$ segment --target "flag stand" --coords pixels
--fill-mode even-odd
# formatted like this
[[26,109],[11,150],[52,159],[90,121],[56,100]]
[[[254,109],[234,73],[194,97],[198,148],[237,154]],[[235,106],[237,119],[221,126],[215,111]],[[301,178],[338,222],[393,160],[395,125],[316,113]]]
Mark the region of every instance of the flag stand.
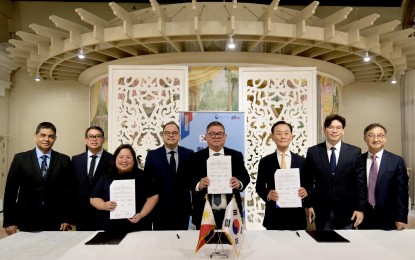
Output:
[[[210,258],[218,257],[223,258],[228,258],[228,253],[225,252],[221,238],[222,232],[216,232],[220,234],[218,234],[218,241],[215,248],[214,253],[213,251],[210,255]],[[217,251],[217,249],[220,244],[221,250]]]

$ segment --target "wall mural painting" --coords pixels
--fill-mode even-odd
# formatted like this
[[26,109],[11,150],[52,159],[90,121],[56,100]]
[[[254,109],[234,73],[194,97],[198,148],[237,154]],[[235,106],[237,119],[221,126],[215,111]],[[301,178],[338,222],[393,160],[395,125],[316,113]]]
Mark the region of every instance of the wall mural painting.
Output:
[[108,143],[108,76],[95,82],[90,88],[90,126],[97,126],[101,127],[104,131],[106,138],[104,145],[104,148],[107,149]]
[[160,67],[155,68],[128,66],[123,68],[123,66],[110,66],[109,72],[111,85],[110,90],[111,95],[109,105],[111,111],[109,129],[110,134],[113,138],[109,144],[111,151],[115,150],[119,145],[125,143],[133,145],[139,158],[141,163],[145,162],[145,157],[149,149],[154,149],[162,145],[162,140],[161,133],[163,124],[169,121],[179,121],[179,111],[185,110],[186,106],[184,99],[187,87],[187,67],[183,67],[177,66],[173,68],[165,67]]
[[256,194],[255,187],[259,160],[266,155],[275,152],[276,147],[270,137],[270,130],[273,124],[279,120],[283,120],[292,124],[294,137],[291,145],[290,150],[301,155],[305,156],[307,147],[317,139],[313,135],[316,124],[316,111],[315,70],[307,68],[300,71],[291,68],[283,70],[279,69],[272,71],[268,68],[258,68],[245,70],[241,68],[240,72],[241,76],[241,88],[243,88],[243,97],[241,98],[246,117],[246,146],[246,156],[245,160],[247,168],[251,178],[251,182],[245,190],[246,220],[247,229],[263,229],[262,224],[265,208],[265,204],[260,197]]
[[317,78],[317,86],[320,86],[321,99],[320,104],[321,109],[320,116],[320,124],[318,134],[319,132],[319,139],[321,142],[325,141],[325,137],[322,128],[323,123],[325,118],[329,115],[335,113],[341,113],[341,107],[342,93],[343,87],[340,83],[333,79],[326,76],[318,75]]
[[239,74],[238,67],[226,66],[205,66],[201,67],[191,67],[189,70],[189,111],[239,111]]

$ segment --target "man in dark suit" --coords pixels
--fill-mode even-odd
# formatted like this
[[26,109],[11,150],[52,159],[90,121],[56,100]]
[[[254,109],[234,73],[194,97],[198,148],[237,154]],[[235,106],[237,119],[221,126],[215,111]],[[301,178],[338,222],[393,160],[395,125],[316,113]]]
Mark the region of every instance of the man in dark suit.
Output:
[[146,161],[144,170],[146,174],[152,177],[159,192],[159,200],[154,211],[153,230],[188,230],[189,224],[191,205],[191,197],[190,188],[185,177],[185,168],[190,158],[194,151],[178,145],[180,138],[180,133],[179,126],[173,121],[164,124],[162,135],[164,145],[157,149],[149,151],[146,157]]
[[225,129],[222,123],[214,121],[207,126],[205,138],[209,147],[197,152],[191,157],[188,171],[190,183],[192,191],[192,222],[199,230],[205,203],[205,196],[207,193],[207,188],[210,184],[210,180],[207,176],[207,159],[213,155],[231,156],[232,176],[230,180],[230,184],[233,194],[220,194],[220,201],[216,200],[214,203],[212,194],[208,194],[208,198],[211,203],[217,227],[221,228],[226,207],[234,195],[240,212],[242,213],[242,204],[240,192],[242,192],[250,182],[250,178],[245,167],[242,153],[238,151],[224,147],[226,136]]
[[[289,151],[289,146],[293,138],[292,131],[292,126],[288,123],[284,121],[279,121],[271,127],[271,138],[277,146],[277,151],[262,158],[259,163],[256,186],[256,191],[266,204],[263,225],[267,230],[303,230],[307,227],[305,211],[304,207],[292,208],[279,208],[275,205],[278,202],[279,196],[278,192],[275,186],[275,180],[274,176],[277,169],[297,168],[301,171],[305,160],[306,159],[298,155]],[[302,186],[298,190],[298,196],[303,200],[307,195],[307,191]]]
[[73,220],[72,214],[73,210],[73,176],[70,159],[67,155],[56,152],[52,148],[56,140],[56,128],[52,123],[46,122],[42,122],[37,127],[34,136],[34,140],[36,144],[36,148],[29,151],[16,154],[12,162],[8,175],[5,189],[4,200],[4,221],[3,225],[8,235],[16,233],[18,229],[22,231],[49,231],[68,230]]
[[107,174],[111,163],[112,155],[103,149],[105,138],[104,132],[102,128],[98,126],[91,126],[85,130],[85,143],[88,151],[72,157],[72,161],[75,174],[76,182],[76,217],[75,221],[76,225],[76,230],[81,231],[92,231],[98,229],[98,212],[90,203],[90,197],[95,186],[100,177]]
[[346,123],[345,117],[335,114],[328,115],[324,122],[324,133],[327,141],[311,147],[308,150],[304,167],[305,186],[309,195],[309,201],[307,207],[307,213],[310,223],[315,219],[317,230],[350,229],[358,226],[362,222],[364,215],[363,214],[367,200],[367,190],[366,177],[361,158],[361,149],[341,141]]
[[408,199],[408,176],[405,164],[403,158],[387,151],[383,149],[387,139],[386,137],[387,131],[385,127],[380,124],[375,123],[367,126],[364,130],[364,139],[368,147],[368,151],[362,155],[362,159],[365,163],[368,183],[368,203],[366,204],[365,217],[363,222],[359,228],[364,229],[403,230],[407,221],[409,197]]

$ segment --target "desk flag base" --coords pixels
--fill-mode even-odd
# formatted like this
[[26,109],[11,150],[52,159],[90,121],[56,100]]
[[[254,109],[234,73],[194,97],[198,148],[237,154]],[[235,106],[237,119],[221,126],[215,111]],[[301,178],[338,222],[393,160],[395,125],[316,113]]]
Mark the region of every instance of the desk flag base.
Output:
[[[228,258],[228,254],[224,249],[223,244],[221,238],[222,232],[218,232],[217,230],[216,234],[218,237],[218,239],[214,252],[213,251],[210,255],[210,258],[214,258],[218,257],[223,258]],[[218,252],[218,247],[219,245],[221,249]]]

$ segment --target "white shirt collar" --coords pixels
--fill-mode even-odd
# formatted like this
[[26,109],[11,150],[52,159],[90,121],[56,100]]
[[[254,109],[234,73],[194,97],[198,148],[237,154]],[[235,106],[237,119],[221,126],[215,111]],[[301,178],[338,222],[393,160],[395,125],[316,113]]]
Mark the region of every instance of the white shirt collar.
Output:
[[[103,150],[103,148],[101,151],[96,154],[96,156],[100,158],[102,156]],[[90,150],[89,149],[87,153],[89,159],[92,155],[95,155],[93,154],[92,154]]]
[[213,150],[210,148],[209,149],[209,156],[211,156],[216,153],[221,153],[219,154],[224,155],[224,148],[223,148],[217,152]]

